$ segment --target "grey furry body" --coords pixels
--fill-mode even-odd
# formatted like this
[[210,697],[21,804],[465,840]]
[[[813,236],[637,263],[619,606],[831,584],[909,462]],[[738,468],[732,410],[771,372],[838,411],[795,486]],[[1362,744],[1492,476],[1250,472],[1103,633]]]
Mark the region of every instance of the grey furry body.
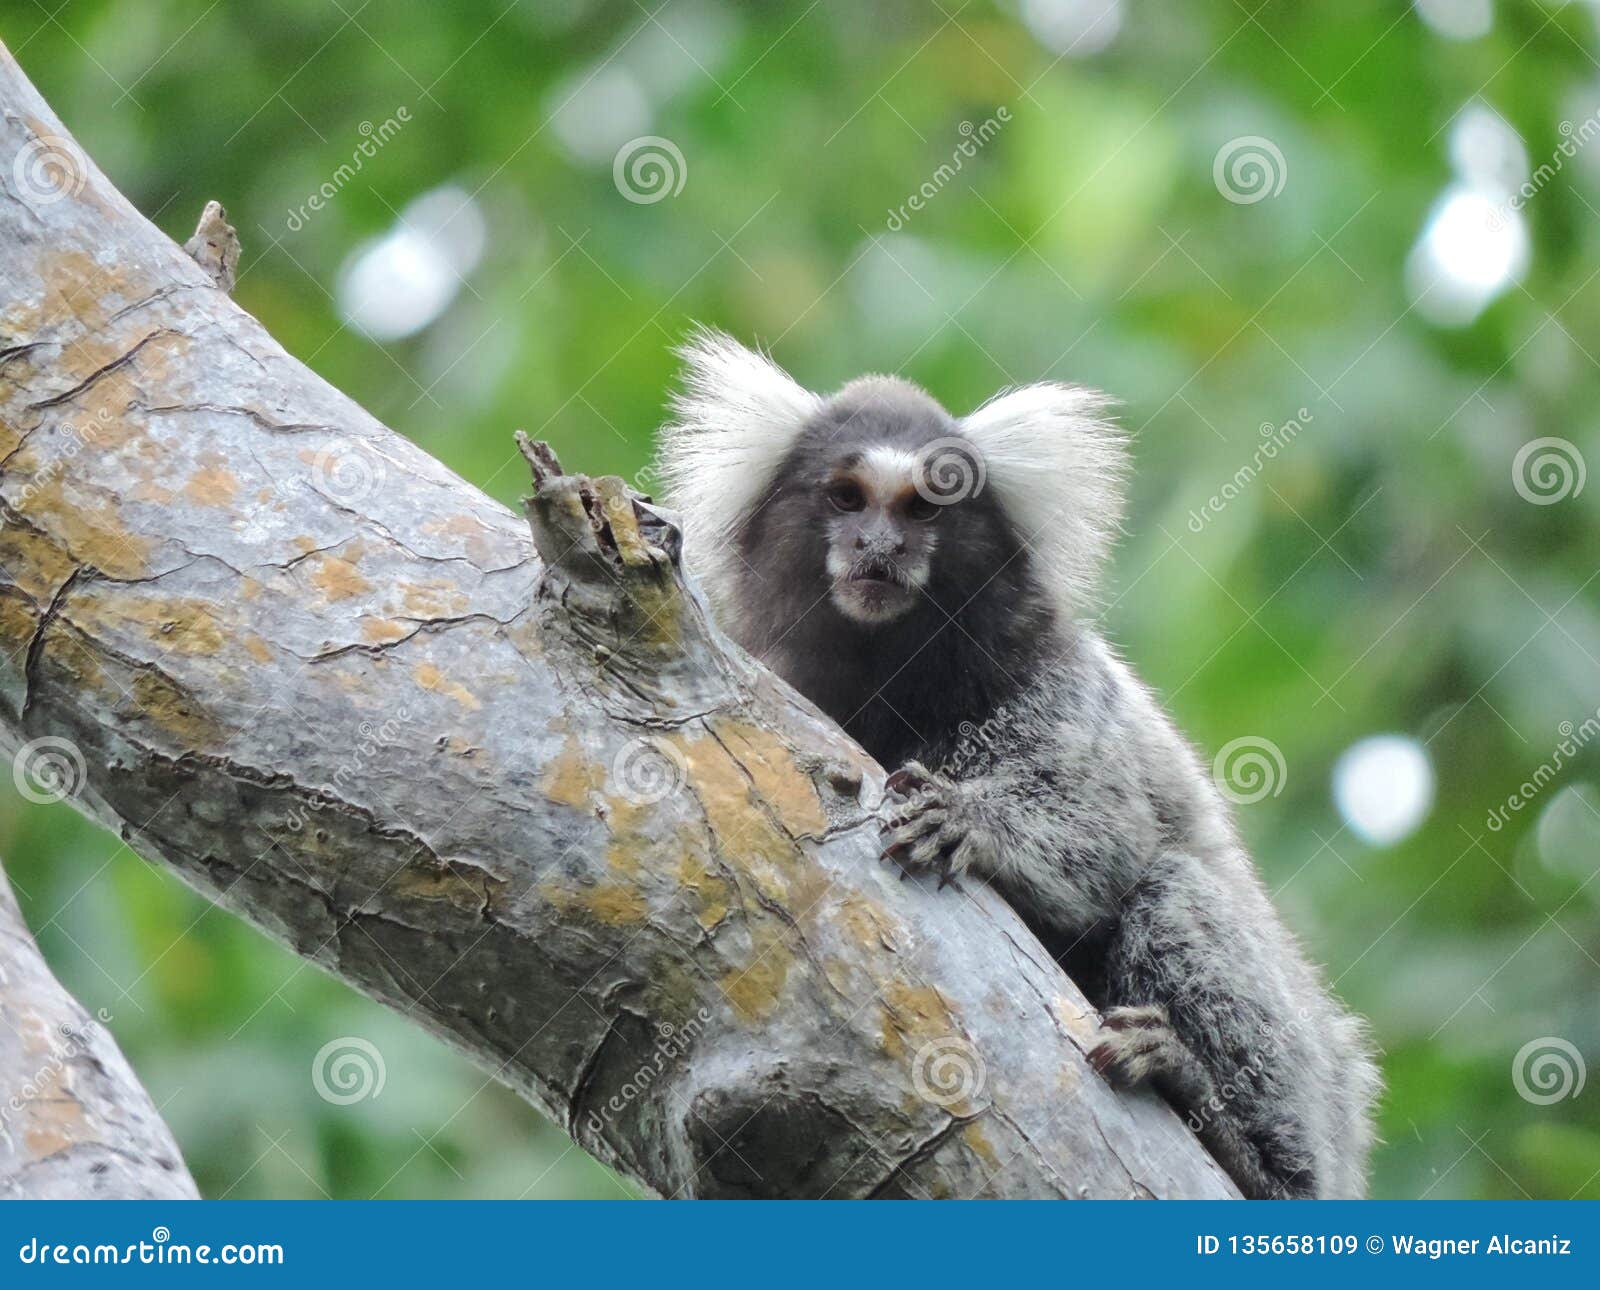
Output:
[[[1061,385],[1025,386],[959,421],[905,382],[871,377],[826,400],[804,391],[764,358],[712,333],[688,346],[689,382],[663,444],[664,473],[686,523],[686,552],[725,628],[895,770],[882,811],[889,857],[952,882],[967,874],[995,884],[1102,1010],[1105,1024],[1090,1059],[1108,1079],[1162,1091],[1250,1197],[1362,1196],[1378,1078],[1358,1022],[1330,995],[1271,905],[1216,787],[1156,701],[1081,616],[1118,519],[1122,444],[1094,394]],[[934,509],[920,474],[923,456],[955,441],[986,466],[988,483]]]
[[1132,1084],[1148,1080],[1166,1094],[1250,1196],[1362,1196],[1371,1134],[1368,1110],[1377,1085],[1359,1024],[1328,994],[1275,912],[1234,832],[1215,786],[1145,688],[1093,633],[1081,632],[998,714],[1002,739],[940,739],[915,759],[935,771],[934,798],[948,814],[938,829],[961,837],[953,867],[990,878],[1115,1021],[1099,1054],[1104,1070]]

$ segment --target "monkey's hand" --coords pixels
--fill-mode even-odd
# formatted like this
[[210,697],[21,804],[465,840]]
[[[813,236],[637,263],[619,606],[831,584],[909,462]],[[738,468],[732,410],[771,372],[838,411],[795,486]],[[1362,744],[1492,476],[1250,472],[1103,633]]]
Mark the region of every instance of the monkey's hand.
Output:
[[961,783],[930,771],[914,760],[888,777],[882,819],[886,843],[883,858],[895,860],[905,873],[931,869],[939,874],[939,888],[952,884],[970,867],[978,852],[975,823]]

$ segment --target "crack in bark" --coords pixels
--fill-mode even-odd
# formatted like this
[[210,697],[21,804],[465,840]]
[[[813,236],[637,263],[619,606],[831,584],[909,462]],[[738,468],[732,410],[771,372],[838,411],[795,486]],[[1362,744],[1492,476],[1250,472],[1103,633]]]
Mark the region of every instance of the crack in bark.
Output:
[[106,376],[132,363],[147,344],[163,336],[183,336],[177,329],[163,327],[149,333],[122,354],[99,367],[76,385],[65,392],[27,405],[30,409],[37,410],[60,406],[71,401]]

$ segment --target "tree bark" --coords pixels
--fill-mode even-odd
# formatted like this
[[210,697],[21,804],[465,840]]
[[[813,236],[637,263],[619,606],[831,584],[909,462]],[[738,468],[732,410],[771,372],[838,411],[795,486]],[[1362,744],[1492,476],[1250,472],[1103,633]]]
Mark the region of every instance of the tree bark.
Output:
[[91,1017],[53,978],[28,932],[4,874],[0,872],[0,1198],[193,1199],[198,1194],[169,1131],[105,1027],[107,1016]]
[[[30,768],[135,847],[310,959],[462,1047],[618,1170],[665,1196],[1229,1196],[1234,1189],[1164,1103],[1112,1092],[1085,1064],[1097,1016],[1010,910],[987,888],[937,892],[882,865],[871,813],[883,772],[814,709],[721,637],[679,574],[671,520],[635,502],[620,481],[566,476],[537,458],[530,528],[292,360],[200,267],[140,216],[84,157],[8,56],[0,60],[0,181],[0,356],[0,742]],[[10,158],[55,159],[55,183]]]

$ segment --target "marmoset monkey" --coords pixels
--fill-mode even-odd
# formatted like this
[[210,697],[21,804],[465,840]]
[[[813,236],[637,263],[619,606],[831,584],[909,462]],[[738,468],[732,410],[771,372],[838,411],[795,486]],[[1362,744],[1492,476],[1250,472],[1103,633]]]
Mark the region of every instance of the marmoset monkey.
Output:
[[894,376],[865,376],[825,399],[802,388],[772,362],[720,333],[699,331],[682,350],[688,369],[661,447],[661,476],[684,521],[686,557],[723,628],[834,719],[887,768],[886,853],[908,869],[933,869],[943,884],[966,872],[994,883],[1104,1013],[1092,1063],[1119,1084],[1150,1083],[1171,1101],[1248,1197],[1360,1197],[1379,1081],[1360,1023],[1331,996],[1273,910],[1215,785],[1153,697],[1086,620],[1121,514],[1127,452],[1099,393],[1049,382],[1008,391],[958,420],[919,388]]

